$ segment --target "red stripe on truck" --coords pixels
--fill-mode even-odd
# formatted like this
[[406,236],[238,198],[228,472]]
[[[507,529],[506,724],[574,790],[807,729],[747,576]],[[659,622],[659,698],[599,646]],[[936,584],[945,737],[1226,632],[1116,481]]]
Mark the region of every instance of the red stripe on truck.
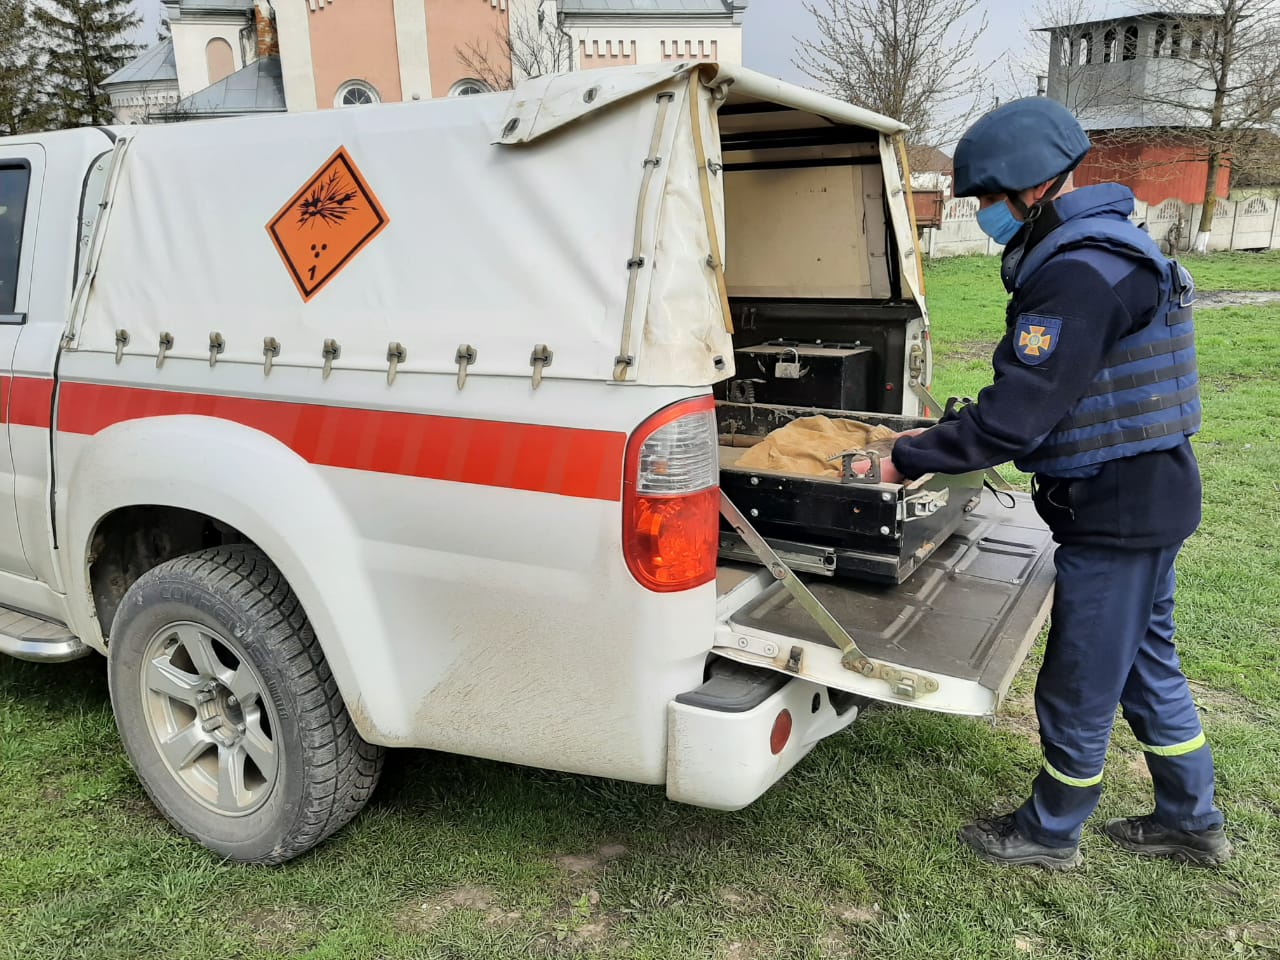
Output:
[[58,431],[91,436],[116,423],[154,417],[184,415],[212,417],[238,423],[274,437],[312,464],[609,501],[620,501],[626,434],[606,431],[321,405],[63,381],[59,392]]
[[4,407],[3,414],[0,419],[11,424],[49,429],[51,422],[51,409],[53,393],[53,381],[49,379],[22,377],[11,377],[9,381],[7,404],[0,405]]

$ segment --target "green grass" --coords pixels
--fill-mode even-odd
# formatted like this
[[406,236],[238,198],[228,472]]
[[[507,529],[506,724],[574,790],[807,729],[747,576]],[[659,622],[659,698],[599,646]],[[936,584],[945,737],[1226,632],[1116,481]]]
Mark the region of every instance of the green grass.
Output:
[[[870,712],[846,733],[828,740],[764,798],[745,811],[727,814],[671,805],[659,789],[422,752],[394,751],[376,799],[356,822],[311,854],[277,870],[231,867],[176,836],[151,808],[119,749],[100,660],[47,668],[0,659],[0,958],[470,958],[590,956],[640,958],[1165,958],[1276,957],[1280,950],[1280,413],[1280,306],[1205,310],[1198,315],[1207,425],[1195,441],[1205,479],[1205,521],[1180,560],[1179,641],[1219,764],[1220,797],[1239,856],[1219,873],[1133,859],[1087,830],[1084,869],[1064,876],[1004,871],[978,864],[958,848],[953,833],[969,816],[1018,802],[1039,761],[1030,698],[1036,659],[1021,672],[1003,714],[994,724],[891,709]],[[986,358],[967,358],[1001,328],[1003,298],[991,259],[937,264],[928,276],[942,390],[972,394],[990,378]],[[1121,724],[1114,740],[1099,818],[1144,810],[1150,788],[1135,743]],[[1236,263],[1196,263],[1197,275],[1232,276]]]

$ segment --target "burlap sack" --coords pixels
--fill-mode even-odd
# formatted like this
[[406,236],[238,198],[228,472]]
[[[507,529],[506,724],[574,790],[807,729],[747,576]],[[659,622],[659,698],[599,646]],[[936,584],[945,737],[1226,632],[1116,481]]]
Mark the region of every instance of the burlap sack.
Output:
[[871,426],[854,420],[834,419],[823,416],[799,418],[772,432],[745,452],[734,464],[735,468],[803,475],[824,476],[838,480],[842,474],[840,459],[828,462],[828,458],[853,449],[861,449],[873,441],[894,439],[894,431],[882,425]]

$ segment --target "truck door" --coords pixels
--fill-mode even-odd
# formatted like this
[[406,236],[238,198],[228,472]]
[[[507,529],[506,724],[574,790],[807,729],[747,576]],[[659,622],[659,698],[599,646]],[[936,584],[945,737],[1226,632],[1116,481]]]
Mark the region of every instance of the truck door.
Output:
[[[13,366],[16,344],[26,322],[31,287],[32,257],[44,167],[43,149],[34,145],[0,146],[0,573],[29,577],[34,573],[26,560],[17,522],[16,480],[10,432],[14,427],[23,428],[33,419],[31,385],[14,375]],[[47,430],[48,409],[35,420]]]

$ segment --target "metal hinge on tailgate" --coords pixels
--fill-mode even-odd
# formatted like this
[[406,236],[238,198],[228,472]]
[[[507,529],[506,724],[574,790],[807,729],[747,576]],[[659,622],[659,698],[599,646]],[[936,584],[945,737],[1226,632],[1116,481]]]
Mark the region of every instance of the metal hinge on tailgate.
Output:
[[889,685],[895,696],[910,700],[938,691],[939,685],[937,679],[922,673],[906,671],[889,664],[873,660],[863,653],[849,634],[770,546],[721,490],[720,497],[721,513],[769,571],[813,619],[842,652],[841,667],[865,677],[882,680]]

